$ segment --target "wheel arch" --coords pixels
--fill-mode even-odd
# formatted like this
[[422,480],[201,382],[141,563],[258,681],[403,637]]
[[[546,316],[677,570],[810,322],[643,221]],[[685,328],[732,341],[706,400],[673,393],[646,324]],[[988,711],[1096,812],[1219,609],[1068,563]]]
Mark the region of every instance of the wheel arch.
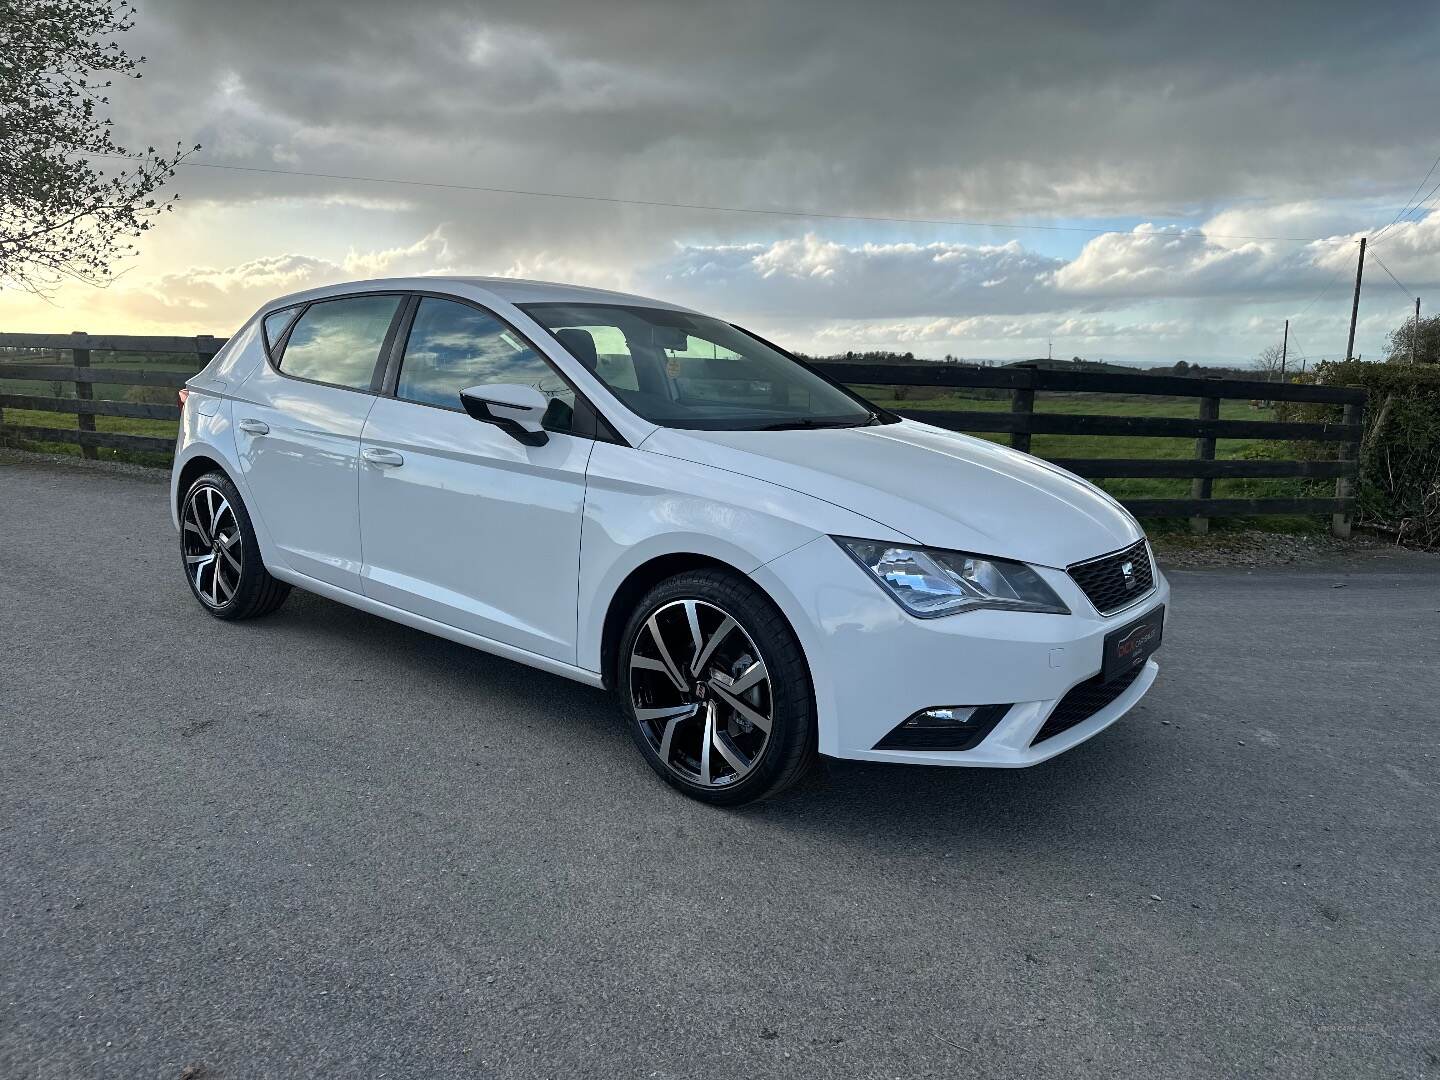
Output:
[[600,659],[602,678],[607,689],[614,688],[614,666],[619,647],[619,640],[629,616],[638,600],[655,585],[668,578],[691,570],[718,569],[748,578],[739,568],[719,558],[694,552],[678,551],[656,556],[636,566],[622,581],[610,598],[603,624]]
[[261,551],[263,563],[267,568],[280,562],[267,527],[252,499],[240,465],[226,453],[223,439],[191,439],[185,441],[172,466],[170,507],[173,524],[178,533],[180,528],[184,496],[196,479],[208,472],[217,472],[226,477],[239,493],[247,511]]
[[602,680],[606,689],[613,689],[615,664],[620,645],[620,639],[630,615],[639,599],[655,585],[678,574],[690,571],[712,569],[726,571],[750,583],[761,593],[786,621],[795,637],[808,669],[813,670],[804,636],[800,634],[785,604],[751,576],[733,564],[715,556],[691,551],[677,551],[656,556],[636,566],[623,580],[610,599],[603,624],[600,659]]
[[219,455],[202,449],[186,460],[177,473],[174,497],[174,508],[177,514],[181,511],[181,503],[186,493],[195,480],[206,473],[214,471],[222,472],[238,488],[235,477]]

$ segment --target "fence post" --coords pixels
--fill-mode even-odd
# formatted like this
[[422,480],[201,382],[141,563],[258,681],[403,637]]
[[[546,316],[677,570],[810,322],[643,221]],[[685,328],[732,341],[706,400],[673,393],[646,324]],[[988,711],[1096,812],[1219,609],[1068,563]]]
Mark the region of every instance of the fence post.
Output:
[[[1011,414],[1031,414],[1033,410],[1035,394],[1033,387],[1033,372],[1037,369],[1032,365],[1016,365],[1022,369],[1031,372],[1032,385],[1030,387],[1013,389],[1011,399]],[[1013,449],[1029,453],[1031,448],[1031,432],[1011,431],[1010,436],[1010,444]]]
[[[1196,439],[1195,450],[1196,459],[1202,461],[1214,461],[1216,454],[1216,441],[1214,437],[1202,435]],[[1200,399],[1198,419],[1202,421],[1219,419],[1221,399],[1217,397],[1204,397]],[[1197,499],[1210,499],[1213,489],[1213,479],[1209,477],[1197,477],[1192,479],[1191,497]],[[1205,516],[1191,516],[1190,521],[1190,531],[1196,535],[1208,533],[1210,519]]]
[[[1338,538],[1347,538],[1351,537],[1352,521],[1352,514],[1348,511],[1332,513],[1331,534]],[[1360,442],[1358,435],[1354,440],[1342,443],[1337,453],[1340,461],[1358,461]],[[1363,406],[1355,403],[1348,403],[1344,406],[1343,421],[1346,425],[1361,425],[1363,416]],[[1354,482],[1350,476],[1342,476],[1336,479],[1335,495],[1337,499],[1350,498],[1354,491]]]
[[[90,367],[90,349],[72,348],[73,367],[81,368]],[[79,413],[76,418],[79,431],[96,431],[95,418],[93,414]],[[74,383],[77,400],[91,400],[93,396],[92,383],[77,381]],[[82,442],[81,451],[83,457],[90,460],[97,460],[96,448],[92,445],[87,445]],[[75,330],[74,335],[83,336],[85,332]]]

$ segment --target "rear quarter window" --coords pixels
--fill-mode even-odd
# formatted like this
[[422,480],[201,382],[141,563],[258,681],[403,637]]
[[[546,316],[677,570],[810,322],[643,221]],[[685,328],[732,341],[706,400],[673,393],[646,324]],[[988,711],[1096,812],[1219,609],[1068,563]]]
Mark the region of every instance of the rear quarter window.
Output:
[[269,313],[263,318],[263,328],[266,347],[270,351],[272,356],[278,356],[277,347],[284,333],[300,310],[299,305]]
[[394,295],[368,295],[321,301],[311,304],[295,323],[278,364],[282,373],[301,379],[355,389],[370,389],[380,354],[401,298]]

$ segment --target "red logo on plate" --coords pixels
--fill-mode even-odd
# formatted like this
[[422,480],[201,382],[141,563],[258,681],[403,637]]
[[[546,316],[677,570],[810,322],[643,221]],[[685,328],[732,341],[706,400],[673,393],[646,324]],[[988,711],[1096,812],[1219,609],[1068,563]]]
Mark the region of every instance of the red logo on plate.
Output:
[[1143,651],[1154,638],[1157,628],[1152,625],[1141,625],[1133,630],[1127,636],[1116,643],[1116,656],[1121,659],[1128,659]]

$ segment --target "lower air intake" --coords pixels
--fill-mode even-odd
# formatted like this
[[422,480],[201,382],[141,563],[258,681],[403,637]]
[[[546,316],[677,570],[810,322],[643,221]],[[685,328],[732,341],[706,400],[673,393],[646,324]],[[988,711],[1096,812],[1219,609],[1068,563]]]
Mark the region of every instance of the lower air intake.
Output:
[[1102,683],[1100,674],[1075,686],[1057,704],[1032,741],[1032,746],[1054,737],[1083,722],[1115,701],[1129,688],[1144,669],[1143,664],[1107,683]]

